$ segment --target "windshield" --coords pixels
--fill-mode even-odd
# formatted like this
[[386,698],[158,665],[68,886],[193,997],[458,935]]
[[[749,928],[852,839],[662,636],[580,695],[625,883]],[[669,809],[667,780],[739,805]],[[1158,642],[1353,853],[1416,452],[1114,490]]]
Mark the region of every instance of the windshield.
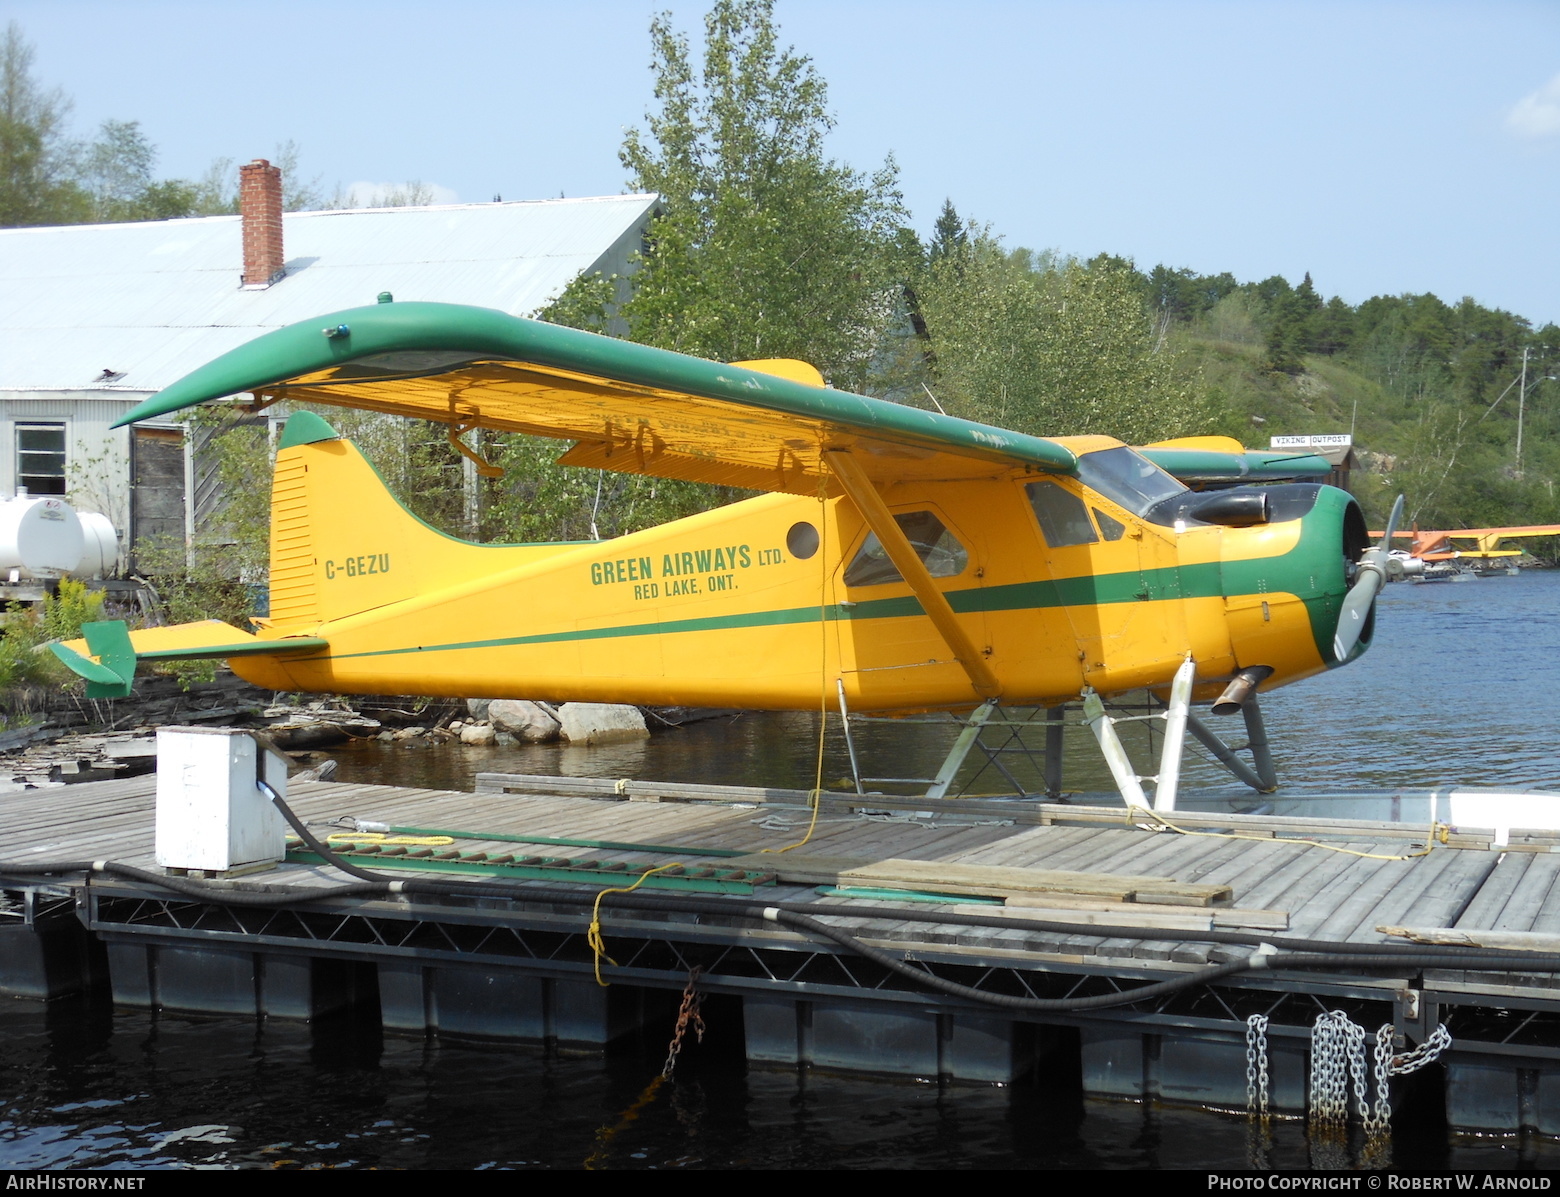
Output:
[[1126,447],[1121,447],[1084,454],[1078,459],[1078,477],[1087,486],[1111,499],[1136,515],[1143,516],[1152,506],[1187,489],[1173,477],[1141,455]]

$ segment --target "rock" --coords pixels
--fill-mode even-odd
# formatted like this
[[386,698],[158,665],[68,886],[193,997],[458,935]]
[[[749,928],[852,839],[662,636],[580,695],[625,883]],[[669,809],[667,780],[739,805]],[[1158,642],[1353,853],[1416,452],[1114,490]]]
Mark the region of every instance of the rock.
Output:
[[496,733],[492,725],[471,723],[462,727],[460,734],[460,743],[467,745],[488,745],[493,743]]
[[454,720],[449,725],[450,732],[459,733],[467,723],[461,720]]
[[560,734],[560,722],[557,711],[548,704],[523,700],[493,700],[488,707],[488,717],[496,729],[512,734],[520,743],[542,742],[556,739]]
[[464,701],[469,714],[478,721],[489,719],[489,710],[492,700],[483,698],[469,698]]
[[376,734],[382,725],[376,720],[365,719],[345,713],[334,719],[317,719],[308,715],[286,722],[272,723],[264,729],[267,736],[281,749],[301,749],[337,743],[355,736],[361,738]]
[[395,732],[393,738],[397,741],[405,741],[415,739],[422,736],[425,732],[425,728],[418,726],[414,726],[401,729]]
[[587,703],[565,703],[557,710],[563,739],[575,744],[598,744],[634,740],[648,737],[649,733],[642,714],[637,707],[628,705]]
[[333,759],[327,759],[314,768],[303,771],[293,776],[288,780],[295,782],[317,781],[324,782],[334,781],[338,768],[338,763]]

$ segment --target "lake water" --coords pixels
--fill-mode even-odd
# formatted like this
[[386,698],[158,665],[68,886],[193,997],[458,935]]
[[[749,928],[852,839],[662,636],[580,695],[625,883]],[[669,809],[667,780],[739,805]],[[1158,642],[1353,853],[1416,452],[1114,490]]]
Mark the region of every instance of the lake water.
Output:
[[[0,1002],[0,1166],[14,1167],[769,1168],[1183,1168],[1242,1167],[1248,1158],[1244,1118],[1084,1100],[1070,1077],[1000,1088],[767,1071],[744,1065],[736,1003],[715,998],[707,1006],[710,1038],[686,1051],[672,1084],[654,1085],[666,1048],[664,1028],[603,1057],[518,1046],[401,1038],[347,1021],[308,1025],[116,1011],[101,1002]],[[1406,789],[1467,785],[1560,790],[1560,573],[1530,573],[1460,584],[1394,585],[1382,594],[1377,643],[1360,663],[1271,695],[1264,703],[1285,794],[1343,788]],[[343,778],[462,788],[481,770],[809,787],[816,767],[816,716],[774,715],[699,723],[634,745],[585,750],[549,746],[490,750],[362,745],[341,754]],[[1431,1120],[1399,1127],[1394,1148],[1399,1164],[1493,1168],[1560,1164],[1560,1146],[1498,1138],[1451,1143]],[[941,728],[878,724],[860,736],[864,768],[919,774],[939,761],[948,736]],[[1070,730],[1067,788],[1099,791],[1107,782],[1085,731]],[[1278,1123],[1271,1160],[1282,1168],[1311,1163],[1301,1124]],[[837,726],[826,735],[825,782],[836,785],[848,769]],[[1186,768],[1186,790],[1232,789],[1214,768],[1194,759]]]

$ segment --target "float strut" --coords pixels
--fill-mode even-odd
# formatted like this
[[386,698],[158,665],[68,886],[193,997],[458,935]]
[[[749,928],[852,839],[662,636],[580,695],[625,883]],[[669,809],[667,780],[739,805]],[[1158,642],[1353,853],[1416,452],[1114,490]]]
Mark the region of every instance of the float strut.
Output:
[[1099,696],[1091,687],[1083,690],[1083,712],[1085,721],[1093,731],[1120,793],[1128,804],[1144,807],[1149,806],[1138,777],[1132,772],[1131,763]]
[[849,723],[849,714],[843,679],[837,678],[836,683],[843,730],[849,758],[854,786],[858,795],[864,795],[864,791],[857,758]]
[[997,699],[989,699],[975,709],[966,721],[925,796],[929,798],[943,798],[976,741],[998,705]]
[[1266,787],[1257,774],[1234,754],[1219,736],[1205,725],[1197,716],[1188,714],[1187,727],[1196,739],[1204,745],[1217,761],[1241,782],[1259,793],[1271,792],[1271,787]]
[[1061,796],[1063,755],[1063,736],[1065,725],[1065,708],[1061,704],[1048,709],[1046,713],[1045,749],[1044,754],[1044,780],[1047,797],[1057,801]]
[[1166,717],[1166,728],[1154,800],[1154,810],[1173,811],[1175,807],[1182,758],[1189,715],[1190,697],[1196,670],[1195,660],[1189,655],[1177,671],[1172,682]]
[[1241,707],[1256,773],[1261,783],[1259,790],[1263,793],[1270,793],[1278,789],[1278,781],[1263,718],[1257,698],[1253,692],[1244,702]]

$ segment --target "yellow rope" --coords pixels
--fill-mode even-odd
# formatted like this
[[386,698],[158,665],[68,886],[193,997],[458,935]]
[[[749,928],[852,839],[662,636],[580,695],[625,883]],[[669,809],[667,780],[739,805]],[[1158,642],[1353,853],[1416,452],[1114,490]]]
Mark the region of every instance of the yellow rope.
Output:
[[432,835],[426,836],[398,835],[387,835],[383,833],[338,832],[327,835],[327,843],[367,843],[387,845],[422,846],[451,846],[455,841],[452,837]]
[[1163,829],[1187,836],[1210,836],[1219,838],[1267,842],[1295,843],[1368,859],[1389,860],[1405,860],[1428,855],[1436,843],[1449,844],[1450,826],[1433,820],[1427,835],[1426,846],[1422,849],[1397,855],[1361,851],[1311,839],[1253,835],[1229,832],[1193,831],[1178,826],[1152,810],[1129,804],[1126,811],[1125,823],[1137,825],[1145,818]]
[[820,506],[819,517],[820,603],[820,712],[815,785],[808,795],[812,813],[808,828],[802,839],[785,847],[761,849],[765,853],[783,853],[805,845],[811,839],[816,827],[821,806],[822,778],[825,755],[825,737],[829,696],[827,594],[828,573],[826,547],[827,522],[824,507],[826,499],[824,478],[820,475],[818,499]]
[[600,923],[600,907],[602,899],[608,894],[633,892],[651,875],[669,869],[681,867],[681,862],[673,862],[650,868],[640,874],[636,881],[628,887],[608,888],[598,892],[593,907],[592,921],[587,934],[588,943],[594,954],[595,978],[600,987],[609,987],[610,983],[603,980],[600,971],[601,959],[617,968],[617,962],[607,955]]
[[653,1100],[658,1090],[665,1082],[664,1076],[657,1075],[626,1110],[621,1113],[614,1124],[600,1128],[597,1132],[595,1150],[582,1162],[586,1171],[609,1166],[608,1153],[613,1138],[630,1123],[636,1120],[641,1110]]

